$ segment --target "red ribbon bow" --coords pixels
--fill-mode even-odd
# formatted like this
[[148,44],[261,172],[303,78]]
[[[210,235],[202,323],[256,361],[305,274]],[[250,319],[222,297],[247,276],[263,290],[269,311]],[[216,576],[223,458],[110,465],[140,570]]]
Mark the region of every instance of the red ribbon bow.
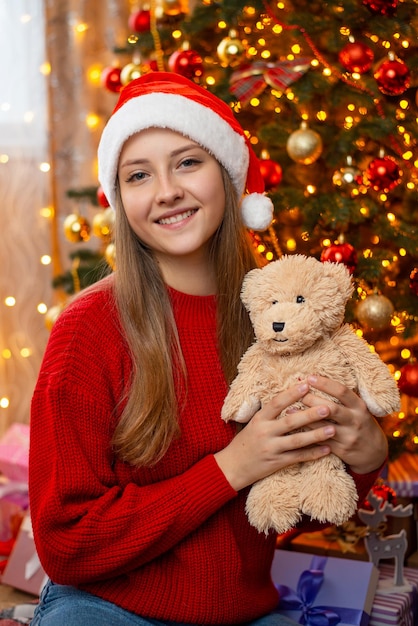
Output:
[[238,100],[244,104],[248,103],[252,98],[257,96],[268,86],[281,91],[285,89],[303,75],[308,69],[310,65],[310,59],[305,57],[289,61],[282,61],[275,63],[256,62],[249,66],[241,68],[232,73],[230,81],[230,91]]

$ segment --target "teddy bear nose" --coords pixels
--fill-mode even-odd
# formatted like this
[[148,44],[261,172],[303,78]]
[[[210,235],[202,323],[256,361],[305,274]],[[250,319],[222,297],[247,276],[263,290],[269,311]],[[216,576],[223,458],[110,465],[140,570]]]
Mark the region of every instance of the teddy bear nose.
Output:
[[272,326],[275,333],[276,332],[282,332],[285,326],[285,323],[283,322],[273,322]]

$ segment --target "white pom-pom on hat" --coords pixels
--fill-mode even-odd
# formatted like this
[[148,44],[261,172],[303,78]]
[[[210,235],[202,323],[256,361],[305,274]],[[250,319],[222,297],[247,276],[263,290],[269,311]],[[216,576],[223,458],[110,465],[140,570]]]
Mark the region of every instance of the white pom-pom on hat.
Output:
[[116,209],[116,183],[119,158],[123,145],[129,137],[142,130],[153,127],[167,128],[180,133],[188,137],[200,145],[216,158],[229,174],[236,191],[238,201],[241,201],[243,194],[247,191],[249,195],[242,200],[242,215],[244,224],[249,228],[255,230],[265,230],[270,225],[273,215],[273,206],[269,198],[264,195],[264,181],[261,174],[258,160],[248,139],[229,106],[209,91],[178,74],[166,72],[151,72],[128,83],[121,91],[118,103],[103,131],[98,150],[99,181],[110,206]]

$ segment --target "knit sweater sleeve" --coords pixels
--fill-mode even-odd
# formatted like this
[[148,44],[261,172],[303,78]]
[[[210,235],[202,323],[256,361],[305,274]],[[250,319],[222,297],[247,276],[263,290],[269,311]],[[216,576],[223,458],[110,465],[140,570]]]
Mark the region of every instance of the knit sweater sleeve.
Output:
[[41,368],[32,403],[29,488],[35,541],[40,559],[47,574],[57,583],[77,585],[124,574],[160,556],[187,537],[224,504],[236,496],[211,454],[207,454],[184,470],[165,479],[147,480],[145,484],[133,479],[135,470],[114,459],[110,443],[115,421],[114,411],[129,370],[129,359],[123,355],[123,347],[118,329],[108,309],[96,294],[93,304],[80,303],[66,311],[54,326]]

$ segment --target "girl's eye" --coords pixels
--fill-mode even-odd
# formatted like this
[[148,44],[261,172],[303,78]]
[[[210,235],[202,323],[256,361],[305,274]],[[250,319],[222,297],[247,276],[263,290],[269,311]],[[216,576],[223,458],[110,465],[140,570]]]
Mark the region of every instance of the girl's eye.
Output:
[[305,299],[302,295],[298,295],[296,298],[296,302],[298,303],[302,303],[305,302]]
[[186,158],[181,162],[180,166],[183,167],[191,167],[200,163],[201,161],[195,158],[191,157],[187,158]]
[[141,181],[145,179],[146,178],[146,174],[143,172],[135,172],[131,174],[130,174],[126,180],[126,182],[130,182]]

